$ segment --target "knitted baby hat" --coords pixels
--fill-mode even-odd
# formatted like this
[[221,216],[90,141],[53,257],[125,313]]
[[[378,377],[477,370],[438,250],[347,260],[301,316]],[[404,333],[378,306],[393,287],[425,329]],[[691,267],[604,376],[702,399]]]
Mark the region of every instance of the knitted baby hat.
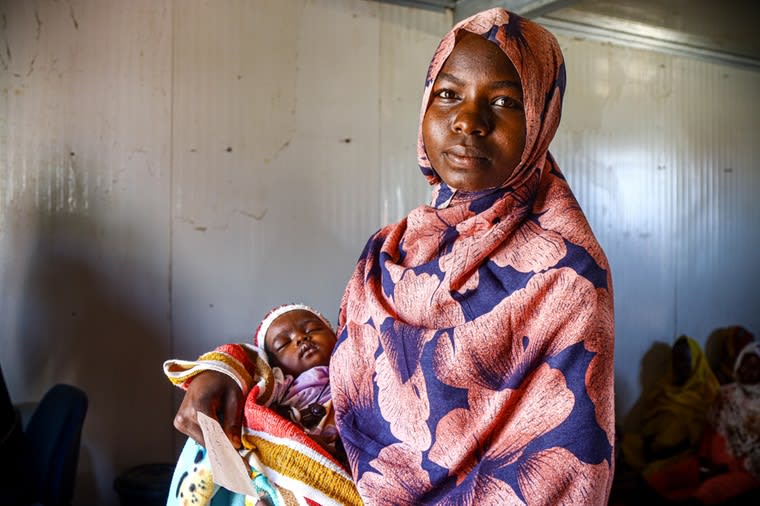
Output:
[[278,306],[269,311],[259,325],[253,337],[253,344],[258,347],[266,351],[266,345],[265,340],[266,334],[271,324],[280,316],[288,312],[296,310],[304,310],[310,312],[316,316],[331,329],[333,328],[329,321],[318,311],[304,304],[298,303],[291,303]]

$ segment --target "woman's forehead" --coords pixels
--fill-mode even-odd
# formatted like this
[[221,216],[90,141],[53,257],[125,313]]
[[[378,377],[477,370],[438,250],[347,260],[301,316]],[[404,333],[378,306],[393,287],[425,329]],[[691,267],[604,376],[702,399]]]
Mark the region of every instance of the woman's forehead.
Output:
[[447,77],[459,77],[471,72],[477,72],[481,73],[491,71],[501,72],[509,76],[508,81],[521,87],[519,75],[512,62],[497,44],[481,36],[467,32],[465,36],[459,39],[438,73],[438,78],[443,74]]

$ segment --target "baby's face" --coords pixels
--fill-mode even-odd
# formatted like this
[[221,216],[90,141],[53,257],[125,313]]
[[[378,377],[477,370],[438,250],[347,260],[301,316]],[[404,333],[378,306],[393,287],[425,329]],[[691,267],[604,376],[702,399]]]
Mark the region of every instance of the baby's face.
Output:
[[267,353],[274,361],[273,365],[278,366],[287,374],[297,376],[309,369],[317,366],[328,365],[332,351],[336,343],[336,336],[332,329],[328,326],[318,317],[309,311],[305,310],[294,310],[283,314],[274,320],[267,331],[265,338],[265,342]]

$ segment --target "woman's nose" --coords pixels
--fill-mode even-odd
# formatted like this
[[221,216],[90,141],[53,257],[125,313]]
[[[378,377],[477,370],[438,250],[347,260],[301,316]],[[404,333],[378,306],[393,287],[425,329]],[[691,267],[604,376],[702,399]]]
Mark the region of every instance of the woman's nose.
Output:
[[457,133],[468,135],[475,135],[482,136],[487,134],[490,130],[490,121],[488,114],[487,105],[485,108],[482,104],[472,101],[465,101],[457,108],[452,126],[453,130]]

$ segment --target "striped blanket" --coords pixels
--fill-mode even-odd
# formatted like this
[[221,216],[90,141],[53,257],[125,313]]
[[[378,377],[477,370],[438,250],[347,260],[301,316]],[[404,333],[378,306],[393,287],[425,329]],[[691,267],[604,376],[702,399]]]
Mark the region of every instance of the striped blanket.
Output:
[[[252,345],[226,345],[194,361],[169,360],[164,365],[166,376],[177,386],[186,387],[195,375],[206,370],[216,370],[222,372],[245,370],[249,375],[245,386],[253,385],[247,395],[243,414],[242,447],[239,451],[241,458],[249,465],[252,483],[258,496],[247,496],[227,490],[215,484],[206,449],[191,439],[188,440],[178,460],[166,506],[251,506],[261,504],[275,506],[305,505],[317,506],[362,504],[350,475],[337,459],[324,449],[301,428],[266,406],[272,387],[273,376],[269,367]],[[240,383],[240,374],[230,374]],[[328,413],[332,411],[331,403],[327,404]]]

